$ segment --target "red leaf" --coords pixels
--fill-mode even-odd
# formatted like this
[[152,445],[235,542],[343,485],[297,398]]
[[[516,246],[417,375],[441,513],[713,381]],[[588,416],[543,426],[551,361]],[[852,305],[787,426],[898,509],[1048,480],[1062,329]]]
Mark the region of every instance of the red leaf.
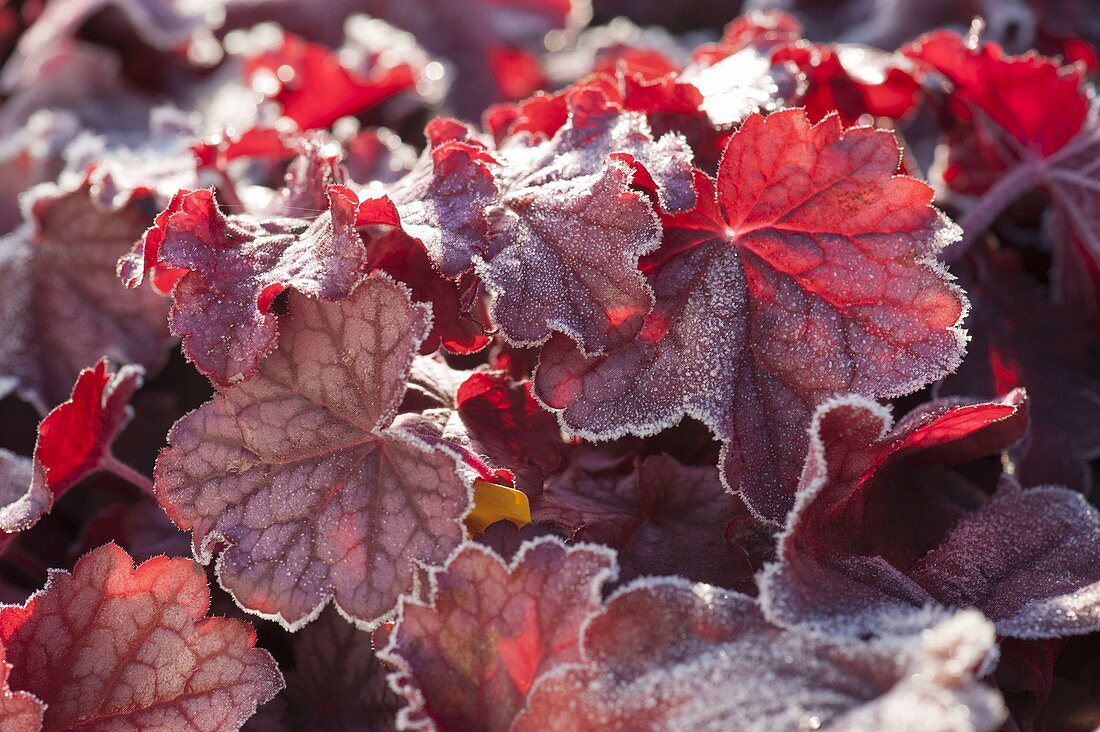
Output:
[[219,210],[212,190],[181,191],[133,251],[119,262],[120,275],[130,288],[142,282],[143,271],[150,268],[186,270],[172,289],[173,303],[169,319],[172,332],[182,339],[184,352],[200,371],[223,386],[253,377],[260,361],[277,343],[277,317],[269,308],[276,295],[289,288],[331,301],[348,296],[364,271],[364,246],[356,229],[358,198],[344,186],[329,185],[326,192],[329,209],[311,221],[299,218],[259,218],[248,215],[226,216]]
[[141,385],[143,372],[140,367],[124,366],[114,375],[108,371],[106,360],[100,360],[97,365],[81,372],[68,400],[51,411],[40,424],[34,453],[33,476],[22,493],[0,507],[0,532],[18,532],[33,526],[53,505],[54,501],[87,475],[102,469],[111,470],[115,460],[111,451],[113,440],[133,415],[128,403],[133,394]]
[[431,303],[433,316],[432,330],[421,345],[421,353],[431,354],[441,347],[455,354],[470,354],[484,349],[490,342],[486,325],[488,318],[485,306],[474,296],[475,302],[466,302],[470,287],[476,290],[477,284],[469,273],[452,280],[437,270],[421,242],[399,230],[368,237],[366,260],[370,268],[384,271],[410,288],[414,301]]
[[501,96],[507,99],[521,99],[527,97],[546,84],[539,62],[539,57],[526,50],[504,46],[496,46],[488,50],[489,64]]
[[114,361],[138,364],[153,372],[164,362],[168,333],[165,325],[166,301],[150,291],[128,293],[119,288],[115,274],[115,263],[140,237],[152,214],[153,199],[148,195],[135,197],[117,210],[100,208],[93,199],[88,182],[72,190],[47,185],[31,190],[29,222],[0,242],[0,322],[4,322],[5,336],[0,343],[0,394],[15,389],[43,413],[66,399],[82,368],[106,355]]
[[584,87],[569,95],[570,121],[546,142],[535,142],[522,135],[504,142],[496,154],[502,163],[500,204],[489,209],[489,249],[477,262],[477,272],[497,294],[491,313],[506,337],[516,344],[530,345],[544,342],[554,330],[568,335],[589,352],[598,352],[631,337],[652,305],[652,295],[637,267],[637,259],[658,246],[660,227],[648,198],[631,188],[637,165],[656,186],[661,206],[671,211],[690,206],[694,198],[689,174],[691,153],[682,139],[671,134],[654,141],[642,114],[622,111],[595,88]]
[[1006,56],[996,44],[971,41],[949,31],[937,31],[921,37],[904,49],[903,53],[941,74],[950,84],[947,110],[954,120],[949,122],[949,159],[943,176],[952,189],[971,194],[982,193],[1006,170],[1019,162],[1048,157],[1065,147],[1084,125],[1089,106],[1083,69],[1058,63],[1033,53],[1017,57]]
[[566,547],[560,540],[548,537],[526,543],[510,565],[482,545],[467,544],[452,556],[442,571],[435,575],[435,592],[431,605],[403,599],[399,618],[382,658],[399,669],[391,678],[392,686],[410,702],[399,714],[399,727],[406,729],[472,729],[507,730],[536,680],[556,668],[579,659],[580,628],[586,617],[600,607],[600,588],[617,573],[612,553],[593,546]]
[[494,464],[509,470],[517,476],[517,487],[529,495],[537,495],[542,489],[545,478],[560,463],[562,442],[556,419],[537,404],[531,396],[529,382],[513,382],[502,373],[480,372],[471,375],[458,389],[456,402],[458,412],[476,451],[488,456]]
[[280,47],[254,55],[245,62],[242,73],[250,84],[279,103],[285,116],[293,120],[301,130],[328,126],[341,117],[359,113],[402,91],[415,87],[419,71],[407,62],[382,62],[393,55],[377,49],[361,61],[361,67],[351,69],[342,62],[349,54],[340,56],[325,46],[310,43],[294,35],[284,34]]
[[452,120],[436,119],[425,130],[429,144],[413,169],[389,189],[388,194],[399,214],[401,227],[410,235],[420,240],[440,270],[448,277],[455,277],[472,266],[474,256],[484,251],[487,226],[484,209],[497,198],[498,193],[493,170],[497,164],[484,145],[474,139],[469,128]]
[[317,620],[290,638],[293,666],[285,671],[287,688],[249,720],[248,729],[254,732],[284,732],[288,730],[367,730],[381,732],[395,729],[394,719],[401,702],[387,684],[386,671],[375,655],[371,634],[354,627],[331,608],[325,610]]
[[534,502],[532,516],[536,522],[547,522],[568,529],[571,539],[604,543],[617,550],[624,582],[641,576],[678,575],[688,579],[738,589],[753,589],[753,575],[760,565],[749,554],[750,547],[741,547],[725,537],[730,522],[750,519],[744,505],[723,487],[716,469],[710,466],[686,466],[665,455],[646,457],[630,470],[621,470],[622,459],[609,463],[608,456],[591,451],[573,455],[567,467],[551,479],[543,495]]
[[[755,95],[767,102],[778,96],[778,101],[796,98],[813,121],[818,121],[835,111],[846,125],[855,125],[863,114],[901,118],[916,106],[919,85],[909,72],[907,59],[874,48],[852,44],[827,45],[810,43],[802,38],[802,27],[793,16],[777,11],[763,11],[742,16],[729,24],[720,43],[704,46],[696,50],[695,57],[714,70],[713,88],[721,90],[723,81],[717,69],[741,70],[742,79],[747,76],[764,84]],[[753,86],[740,79],[723,83],[731,88],[733,100],[708,94],[707,106],[727,108],[746,90],[752,92]],[[732,118],[735,122],[753,110],[750,105]],[[766,85],[770,81],[771,93]]]
[[765,570],[761,591],[769,617],[829,633],[854,634],[881,631],[885,623],[904,623],[913,617],[909,610],[935,604],[977,608],[997,623],[998,633],[1015,637],[1056,637],[1100,630],[1097,595],[1100,590],[1100,514],[1079,495],[1062,488],[1019,489],[1012,481],[1005,481],[993,497],[949,469],[1007,449],[1022,436],[1026,424],[1021,393],[1013,392],[1003,402],[971,405],[934,404],[906,418],[889,433],[890,416],[878,405],[856,397],[841,397],[820,406],[814,419],[810,451],[795,507],[779,546],[779,562]]
[[767,520],[779,523],[791,506],[813,405],[830,394],[850,390],[877,397],[910,392],[949,372],[960,360],[965,335],[959,326],[967,302],[933,258],[958,230],[930,205],[932,189],[918,181],[897,175],[898,151],[892,134],[867,128],[843,129],[835,116],[812,127],[802,110],[749,117],[729,142],[716,185],[700,173],[696,177],[699,200],[694,211],[667,217],[664,247],[643,263],[657,300],[635,340],[606,355],[586,357],[561,337],[545,345],[535,379],[536,396],[560,414],[566,428],[586,438],[607,439],[627,433],[650,435],[690,415],[704,422],[725,444],[724,479],[740,491],[751,509]]
[[374,626],[391,612],[400,594],[412,590],[416,563],[441,563],[464,536],[462,519],[470,504],[470,485],[457,472],[455,458],[418,438],[417,416],[395,417],[417,347],[430,329],[430,309],[410,302],[407,290],[384,275],[371,275],[344,301],[326,304],[292,292],[278,349],[262,362],[254,379],[216,393],[214,399],[180,420],[169,435],[169,445],[159,457],[155,478],[158,498],[176,524],[193,532],[197,557],[209,563],[221,542],[228,544],[216,563],[220,582],[244,608],[296,630],[309,622],[331,598],[346,616]]
[[768,624],[752,598],[701,584],[665,578],[639,581],[612,596],[604,610],[584,624],[582,663],[568,665],[542,677],[532,690],[528,704],[511,729],[584,732],[653,729],[737,729],[751,732],[784,729],[965,729],[990,731],[998,729],[1005,712],[999,694],[977,681],[996,660],[993,628],[977,612],[967,611],[940,623],[923,635],[869,642],[828,640],[794,633]]
[[904,51],[947,79],[951,86],[941,110],[941,124],[945,128],[948,154],[942,177],[951,188],[965,194],[986,194],[973,205],[977,213],[966,239],[976,239],[996,214],[1033,188],[1041,188],[1053,203],[1046,221],[1054,252],[1053,278],[1056,294],[1093,315],[1100,306],[1100,221],[1095,214],[1100,195],[1095,179],[1096,158],[1100,147],[1100,127],[1089,113],[1092,94],[1082,64],[1067,65],[1031,52],[1023,56],[1005,56],[997,45],[940,31],[919,38]]
[[210,597],[201,567],[187,559],[155,558],[135,568],[128,554],[111,543],[84,556],[70,574],[53,570],[45,587],[22,606],[0,607],[0,637],[11,666],[10,686],[33,694],[46,705],[44,728],[56,730],[126,727],[136,729],[164,728],[214,731],[236,728],[283,687],[282,677],[269,653],[256,648],[253,628],[237,620],[204,617],[209,608]]
[[790,62],[807,77],[807,86],[802,101],[810,117],[818,121],[833,112],[838,112],[846,124],[856,124],[863,115],[901,119],[914,110],[919,100],[920,85],[912,75],[910,64],[902,57],[872,47],[849,45],[833,47],[827,45],[801,43],[778,49],[771,58],[774,64]]

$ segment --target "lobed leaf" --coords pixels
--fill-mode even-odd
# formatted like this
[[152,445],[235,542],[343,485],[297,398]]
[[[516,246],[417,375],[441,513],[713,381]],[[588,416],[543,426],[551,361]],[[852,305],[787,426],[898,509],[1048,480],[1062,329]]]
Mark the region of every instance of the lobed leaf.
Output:
[[140,285],[147,269],[178,270],[172,290],[171,329],[182,340],[184,352],[200,371],[222,386],[249,379],[256,373],[259,363],[277,344],[277,317],[270,309],[276,296],[289,288],[331,301],[346,297],[360,279],[364,266],[364,246],[356,229],[359,200],[349,189],[331,184],[325,191],[329,209],[311,221],[299,218],[259,218],[248,215],[225,216],[219,209],[213,190],[180,191],[133,250],[119,262],[119,273],[129,288]]
[[522,707],[527,694],[536,680],[553,669],[579,659],[580,628],[586,617],[600,606],[600,588],[618,572],[612,553],[598,547],[581,545],[568,547],[558,539],[547,537],[524,544],[509,565],[487,547],[468,543],[458,550],[435,576],[431,604],[403,599],[397,624],[381,657],[398,668],[391,678],[391,686],[408,700],[408,706],[401,710],[398,723],[403,729],[473,729],[505,730]]
[[623,111],[595,88],[584,87],[569,94],[569,121],[548,140],[538,142],[522,135],[505,141],[496,152],[502,166],[500,203],[489,209],[489,245],[484,255],[476,260],[476,272],[497,295],[491,315],[511,342],[527,346],[542,343],[555,331],[570,336],[587,352],[599,352],[632,337],[653,304],[652,292],[637,268],[638,258],[659,246],[660,227],[649,199],[631,186],[638,179],[656,190],[661,206],[671,211],[690,206],[694,198],[690,175],[691,152],[684,141],[672,133],[654,141],[643,115]]
[[587,356],[561,337],[544,346],[534,381],[537,398],[558,412],[565,428],[590,440],[653,434],[689,415],[702,421],[724,442],[723,476],[758,516],[779,523],[791,507],[813,405],[830,394],[850,390],[877,397],[908,393],[951,371],[960,361],[966,336],[959,325],[968,304],[933,256],[956,236],[957,229],[930,205],[932,191],[922,182],[896,175],[899,154],[891,134],[862,127],[844,131],[835,116],[813,126],[801,110],[749,117],[731,140],[722,161],[717,184],[697,173],[698,203],[692,211],[666,217],[663,248],[643,263],[656,303],[634,340],[604,355]]
[[201,568],[191,560],[157,557],[135,568],[127,553],[110,543],[84,556],[71,572],[52,571],[46,586],[21,606],[0,607],[0,639],[11,667],[9,686],[35,696],[45,705],[44,728],[49,730],[102,729],[124,726],[135,729],[166,728],[204,732],[238,728],[260,705],[270,700],[283,686],[283,679],[269,653],[255,647],[255,633],[245,622],[222,618],[205,618],[211,600]]
[[414,355],[432,325],[429,307],[411,304],[407,290],[384,275],[371,275],[345,300],[327,304],[292,292],[278,349],[261,362],[255,378],[217,393],[213,399],[175,424],[157,464],[155,479],[158,498],[176,524],[193,532],[196,555],[205,563],[224,545],[216,566],[220,581],[243,608],[296,630],[311,621],[331,598],[344,615],[364,625],[376,625],[391,613],[400,595],[413,590],[417,563],[441,563],[464,536],[462,519],[470,504],[469,482],[458,471],[453,453],[420,438],[415,415],[396,416]]
[[1100,625],[1095,609],[1100,582],[1095,555],[1100,544],[1100,514],[1077,493],[1054,487],[1023,489],[1006,479],[993,496],[952,469],[1006,449],[1019,440],[1026,426],[1023,396],[1015,391],[1000,402],[973,405],[943,404],[909,416],[889,432],[890,418],[880,407],[863,399],[845,396],[819,406],[814,418],[810,450],[796,503],[779,545],[779,558],[761,577],[761,594],[767,614],[776,621],[833,634],[879,633],[918,618],[909,611],[926,606],[976,607],[997,624],[998,633],[1014,637],[1049,638],[1091,632]]
[[102,207],[94,199],[88,181],[73,189],[47,185],[35,189],[26,202],[27,218],[22,227],[0,241],[0,317],[6,325],[5,337],[0,342],[0,392],[15,390],[44,414],[66,399],[81,370],[105,356],[117,362],[137,364],[151,372],[163,365],[169,335],[165,323],[167,303],[153,292],[122,292],[115,277],[115,261],[140,238],[155,205],[150,194],[131,197],[121,208]]
[[995,657],[993,628],[976,612],[968,611],[943,621],[919,638],[837,642],[790,632],[769,624],[752,598],[704,585],[668,578],[639,581],[616,593],[584,627],[581,663],[567,665],[541,678],[513,730],[677,730],[874,729],[878,728],[996,730],[1005,714],[999,695],[977,681]]

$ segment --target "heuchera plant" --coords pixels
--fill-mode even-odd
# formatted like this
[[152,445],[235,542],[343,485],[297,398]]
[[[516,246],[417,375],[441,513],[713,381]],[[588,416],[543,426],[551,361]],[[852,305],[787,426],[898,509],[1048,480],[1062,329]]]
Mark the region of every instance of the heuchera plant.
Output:
[[0,730],[15,730],[883,730],[1084,730],[1100,725],[1100,520],[1093,484],[1100,443],[1100,119],[1092,82],[1097,55],[1038,4],[1011,17],[987,3],[989,26],[940,7],[895,13],[886,3],[821,3],[832,17],[893,14],[839,29],[812,6],[718,18],[701,2],[670,20],[662,3],[631,3],[634,26],[611,0],[488,0],[379,2],[54,0],[0,7]]

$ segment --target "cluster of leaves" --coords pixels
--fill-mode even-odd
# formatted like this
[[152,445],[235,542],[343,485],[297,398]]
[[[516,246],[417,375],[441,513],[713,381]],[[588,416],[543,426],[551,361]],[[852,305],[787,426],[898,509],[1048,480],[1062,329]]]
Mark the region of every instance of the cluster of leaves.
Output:
[[579,0],[467,0],[184,3],[155,0],[50,0],[1,15],[0,230],[0,587],[0,726],[4,729],[422,729],[463,730],[1086,729],[1100,722],[1100,526],[1091,462],[1100,455],[1100,129],[1091,46],[1035,15],[1043,51],[1012,56],[974,27],[936,30],[890,46],[809,42],[791,14],[748,12],[704,42],[618,21],[585,29],[591,10]]

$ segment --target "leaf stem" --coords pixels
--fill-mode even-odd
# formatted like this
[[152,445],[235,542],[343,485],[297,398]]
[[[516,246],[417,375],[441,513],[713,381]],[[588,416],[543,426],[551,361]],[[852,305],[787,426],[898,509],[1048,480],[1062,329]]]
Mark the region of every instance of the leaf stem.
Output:
[[1021,162],[1001,178],[962,215],[958,222],[963,231],[962,239],[942,250],[941,256],[945,262],[951,263],[959,261],[979,237],[986,232],[1000,214],[1025,193],[1041,184],[1044,179],[1045,166],[1039,161]]
[[121,462],[108,452],[99,462],[99,468],[127,481],[151,496],[154,495],[154,483],[148,476]]

